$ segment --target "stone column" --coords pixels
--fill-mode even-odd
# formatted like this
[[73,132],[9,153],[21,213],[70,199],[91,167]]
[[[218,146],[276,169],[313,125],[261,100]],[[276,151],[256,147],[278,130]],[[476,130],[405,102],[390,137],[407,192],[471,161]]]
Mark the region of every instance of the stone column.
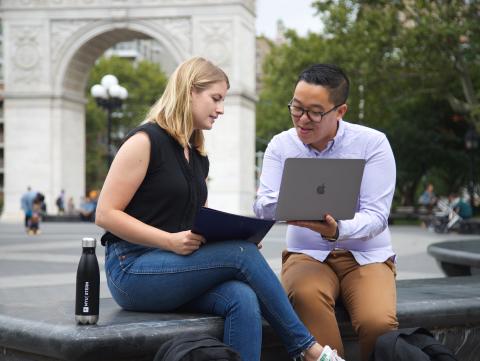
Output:
[[31,19],[27,22],[22,19],[8,20],[4,20],[5,47],[5,99],[4,104],[5,126],[5,184],[4,188],[5,200],[2,220],[21,220],[20,199],[28,186],[44,194],[49,213],[56,212],[55,201],[61,189],[65,189],[67,197],[73,196],[76,201],[85,192],[85,130],[84,111],[85,102],[81,99],[69,100],[53,95],[50,73],[50,63],[48,21]]
[[227,95],[225,106],[225,114],[216,121],[213,130],[205,132],[210,161],[209,192],[209,206],[218,209],[251,216],[254,196],[255,111],[255,38],[253,14],[245,12],[234,15],[222,17],[208,17],[198,16],[194,17],[194,54],[202,55],[221,67],[229,76],[231,87]]

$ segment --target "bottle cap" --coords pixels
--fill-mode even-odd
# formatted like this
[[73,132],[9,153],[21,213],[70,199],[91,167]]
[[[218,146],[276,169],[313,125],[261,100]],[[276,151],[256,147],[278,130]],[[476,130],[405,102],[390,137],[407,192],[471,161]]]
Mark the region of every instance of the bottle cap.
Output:
[[82,247],[88,247],[95,248],[96,246],[96,239],[91,237],[84,237],[82,240]]

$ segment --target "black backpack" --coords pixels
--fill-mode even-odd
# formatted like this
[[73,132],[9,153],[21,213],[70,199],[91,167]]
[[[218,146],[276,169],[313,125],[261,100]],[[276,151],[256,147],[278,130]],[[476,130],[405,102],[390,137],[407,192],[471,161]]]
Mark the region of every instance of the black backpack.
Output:
[[213,337],[205,334],[195,334],[182,336],[169,340],[162,345],[156,354],[153,361],[236,361],[241,361],[240,355],[234,350]]
[[377,339],[374,350],[370,357],[369,361],[458,361],[452,351],[435,339],[429,331],[423,328],[407,328],[388,332],[382,335]]

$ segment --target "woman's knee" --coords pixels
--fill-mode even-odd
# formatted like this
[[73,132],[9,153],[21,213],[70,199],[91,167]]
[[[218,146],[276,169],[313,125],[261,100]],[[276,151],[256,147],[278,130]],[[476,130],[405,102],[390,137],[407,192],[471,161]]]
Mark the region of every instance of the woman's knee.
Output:
[[261,318],[261,314],[259,302],[256,294],[251,287],[247,284],[240,281],[229,281],[229,290],[228,294],[229,302],[228,301],[229,306],[227,312],[235,312],[240,314],[244,317],[252,317]]

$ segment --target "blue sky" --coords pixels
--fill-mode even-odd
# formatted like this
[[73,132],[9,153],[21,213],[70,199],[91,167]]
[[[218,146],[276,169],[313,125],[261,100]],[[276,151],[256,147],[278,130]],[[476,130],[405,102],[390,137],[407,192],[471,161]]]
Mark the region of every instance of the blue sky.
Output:
[[278,19],[282,19],[287,28],[294,28],[300,35],[305,35],[308,30],[318,32],[321,30],[321,22],[318,16],[314,17],[314,10],[311,6],[312,0],[256,0],[257,12],[257,16],[256,23],[257,35],[264,35],[271,38],[275,38],[276,34],[276,23]]

